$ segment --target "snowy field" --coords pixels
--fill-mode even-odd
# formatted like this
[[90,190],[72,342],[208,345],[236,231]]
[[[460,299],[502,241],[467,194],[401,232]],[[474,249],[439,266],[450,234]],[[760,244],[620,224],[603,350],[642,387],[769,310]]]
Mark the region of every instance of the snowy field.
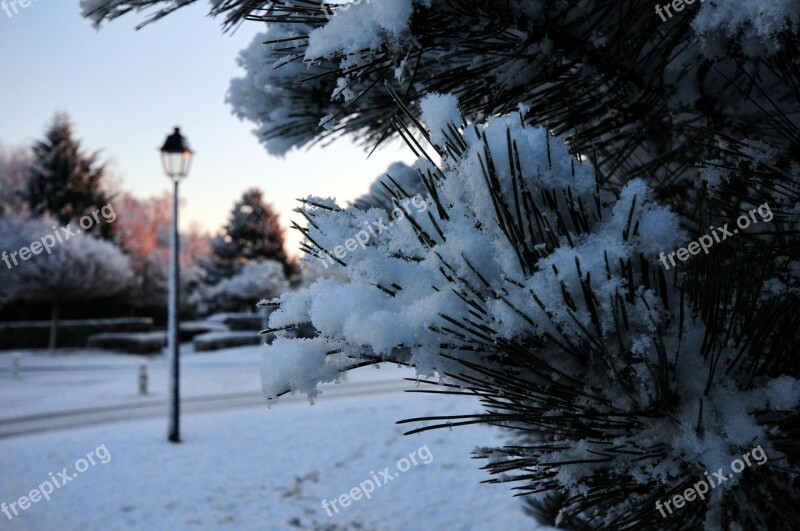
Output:
[[[166,397],[168,372],[168,359],[164,355],[152,357],[114,354],[106,351],[68,350],[52,354],[47,350],[0,352],[0,401],[3,405],[0,419],[92,407],[163,401]],[[257,346],[236,348],[207,353],[195,353],[188,343],[181,346],[181,370],[182,394],[183,398],[223,395],[237,393],[261,394],[260,369],[262,349]],[[378,370],[370,369],[349,374],[348,381],[389,381],[396,382],[414,373],[400,372],[390,366]],[[149,392],[147,396],[138,396],[138,370],[143,363],[149,366]],[[18,355],[22,372],[20,380],[10,377],[13,355]]]
[[[477,409],[476,401],[387,391],[383,395],[334,398],[330,392],[310,407],[306,402],[291,401],[268,407],[183,416],[183,444],[167,444],[165,419],[118,422],[97,426],[0,439],[0,501],[9,504],[67,468],[67,474],[77,476],[52,493],[50,501],[40,500],[11,520],[0,513],[0,529],[25,530],[81,529],[403,529],[403,530],[534,529],[533,521],[523,514],[519,501],[512,498],[508,486],[481,484],[487,475],[479,469],[481,462],[470,459],[470,449],[498,441],[499,433],[485,426],[440,430],[411,436],[401,434],[409,428],[393,422],[416,416],[467,413]],[[65,357],[26,354],[24,366],[105,366],[108,375],[119,374],[117,381],[95,382],[90,371],[23,373],[23,382],[12,381],[8,372],[0,373],[0,398],[5,404],[18,392],[14,417],[24,410],[67,409],[91,401],[135,400],[134,381],[128,373],[108,366],[136,365],[134,358],[86,353]],[[186,355],[187,392],[209,393],[258,389],[258,349],[236,349],[211,355]],[[375,487],[370,499],[352,500],[330,516],[322,506],[374,477],[387,484]],[[388,368],[357,371],[339,388],[374,380],[395,382],[409,372]],[[105,453],[97,451],[94,466],[76,472],[76,461],[102,446],[111,454],[105,465],[99,459]],[[397,462],[415,452],[417,464]],[[159,376],[163,359],[152,362],[155,374]],[[388,483],[381,471],[387,468],[392,479]]]

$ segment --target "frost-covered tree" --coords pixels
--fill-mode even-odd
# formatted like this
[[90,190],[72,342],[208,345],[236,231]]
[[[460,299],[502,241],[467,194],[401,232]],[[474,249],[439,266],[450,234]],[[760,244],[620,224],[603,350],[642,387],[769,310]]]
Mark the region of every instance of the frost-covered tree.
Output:
[[27,206],[25,198],[25,191],[28,174],[30,159],[25,150],[9,148],[0,145],[0,216],[11,214],[27,214]]
[[[280,338],[270,347],[266,393],[308,392],[351,368],[386,361],[415,366],[422,374],[439,374],[444,392],[478,395],[486,408],[483,414],[418,420],[418,429],[480,422],[506,427],[508,445],[480,450],[498,481],[518,480],[531,512],[541,521],[571,529],[793,529],[799,527],[796,441],[800,339],[798,228],[800,213],[800,37],[800,3],[779,1],[696,2],[662,16],[650,1],[478,0],[388,0],[357,3],[329,18],[318,0],[213,1],[211,14],[223,16],[228,28],[246,19],[268,22],[268,27],[239,58],[246,75],[232,83],[228,98],[238,116],[256,122],[258,139],[274,154],[346,133],[372,147],[392,135],[401,136],[421,159],[416,166],[431,207],[396,223],[335,263],[336,273],[282,299],[270,322],[274,332],[313,326],[314,339]],[[328,199],[311,197],[304,202],[306,249],[311,255],[327,254],[367,226],[384,223],[388,214],[384,199],[371,194],[347,209]],[[770,456],[764,465],[750,468],[705,499],[665,519],[656,505],[758,445]],[[731,238],[717,239],[708,251],[667,271],[656,258],[762,208],[771,220]],[[172,0],[83,0],[84,13],[98,23],[136,9],[153,8],[154,19],[191,2]],[[411,198],[400,175],[385,182],[398,202]]]
[[218,297],[231,301],[237,306],[239,310],[253,311],[259,301],[272,299],[290,290],[290,285],[285,275],[283,264],[273,260],[249,261],[237,275],[222,281],[218,286]]
[[[121,214],[117,222],[117,236],[121,248],[129,259],[134,278],[126,299],[134,310],[158,318],[165,318],[168,294],[168,270],[169,264],[172,199],[169,194],[144,199],[135,197],[127,192],[119,192],[113,203]],[[204,295],[206,272],[199,264],[210,258],[210,236],[193,223],[187,232],[181,234],[180,264],[181,298],[180,304],[182,313],[194,315],[203,310],[203,305],[197,306]]]
[[[61,305],[68,302],[85,301],[112,296],[125,290],[132,279],[128,260],[115,245],[84,234],[68,234],[59,228],[54,218],[25,219],[17,216],[0,217],[0,251],[3,261],[0,265],[0,299],[12,305],[15,300],[50,305],[52,322],[49,345],[51,349],[57,347]],[[72,232],[75,227],[67,227]]]
[[228,222],[221,234],[211,241],[212,256],[205,264],[211,284],[216,284],[223,279],[233,277],[249,262],[255,260],[273,260],[282,263],[287,274],[293,272],[293,266],[285,253],[283,232],[278,215],[270,204],[264,201],[262,192],[254,188],[245,192],[240,200],[235,203]]
[[190,294],[188,298],[188,304],[200,315],[207,315],[211,313],[220,311],[231,312],[253,312],[260,301],[273,299],[292,288],[292,281],[297,281],[286,276],[283,264],[273,260],[253,260],[244,265],[239,272],[232,277],[223,279],[218,284],[209,284],[207,273],[201,266],[194,269],[195,278],[189,287]]
[[[66,114],[58,114],[54,118],[44,138],[36,142],[33,148],[33,160],[30,166],[26,195],[32,214],[37,216],[48,215],[54,217],[63,225],[108,204],[110,198],[104,189],[106,173],[106,166],[98,162],[98,154],[86,154],[74,136],[72,124]],[[107,239],[112,237],[115,229],[113,223],[94,224],[91,230],[99,231],[100,235]]]
[[117,222],[117,231],[121,248],[128,257],[134,277],[132,284],[130,302],[135,309],[152,309],[156,307],[166,307],[167,297],[169,253],[169,235],[171,215],[171,197],[165,196],[141,200],[128,193],[121,193],[116,200],[117,208],[123,214]]

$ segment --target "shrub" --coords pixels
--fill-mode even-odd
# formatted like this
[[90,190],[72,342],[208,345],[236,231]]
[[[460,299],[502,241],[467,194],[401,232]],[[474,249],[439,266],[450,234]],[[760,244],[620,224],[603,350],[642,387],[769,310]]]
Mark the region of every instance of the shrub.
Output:
[[[142,317],[140,318],[126,318],[79,320],[66,320],[61,322],[60,335],[60,343],[63,348],[78,348],[86,346],[89,336],[109,332],[150,332],[153,327],[153,319]],[[0,350],[48,348],[48,336],[51,325],[51,321],[20,321],[0,323]]]
[[214,351],[229,348],[244,346],[259,345],[265,340],[261,336],[254,332],[236,332],[213,332],[200,335],[194,339],[194,348],[196,352],[201,352]]
[[162,332],[150,332],[146,333],[115,333],[97,334],[90,337],[87,344],[89,348],[103,349],[135,354],[160,354],[166,345],[166,333]]

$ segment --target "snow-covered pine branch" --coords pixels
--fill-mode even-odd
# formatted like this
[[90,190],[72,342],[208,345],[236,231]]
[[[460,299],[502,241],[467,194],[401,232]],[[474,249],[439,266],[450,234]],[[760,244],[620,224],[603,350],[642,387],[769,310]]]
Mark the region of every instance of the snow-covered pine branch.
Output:
[[[800,4],[783,0],[727,0],[723,2],[695,2],[663,22],[649,0],[564,2],[559,0],[387,0],[357,3],[332,12],[317,0],[213,0],[210,15],[222,17],[228,29],[245,20],[268,22],[266,33],[259,34],[239,58],[246,75],[232,81],[227,98],[237,116],[256,124],[255,133],[270,153],[279,154],[335,136],[349,134],[370,147],[395,134],[391,121],[397,116],[411,126],[382,87],[386,79],[412,110],[429,93],[457,92],[466,118],[477,121],[514,110],[519,103],[526,104],[525,123],[548,126],[558,136],[574,135],[572,142],[595,163],[602,181],[620,187],[633,178],[645,178],[660,199],[669,203],[693,231],[700,227],[692,215],[706,184],[697,162],[717,158],[722,151],[716,140],[757,141],[765,146],[771,169],[781,167],[799,132],[794,119],[800,109],[797,92]],[[192,0],[82,0],[83,14],[98,24],[133,11],[148,11],[151,21],[189,4]],[[778,177],[746,191],[747,195],[778,196],[798,185],[797,180]],[[724,202],[734,202],[738,192],[725,191]]]
[[[683,509],[681,525],[721,528],[734,520],[745,526],[759,523],[756,498],[785,496],[792,477],[779,464],[789,435],[780,431],[800,401],[800,382],[756,363],[765,347],[773,352],[780,367],[792,362],[793,353],[777,343],[733,346],[720,330],[708,329],[702,310],[686,293],[700,289],[689,279],[666,274],[655,260],[659,252],[681,246],[687,238],[673,213],[653,201],[651,189],[639,179],[629,183],[616,195],[598,190],[595,172],[544,130],[524,125],[518,112],[463,128],[454,97],[435,95],[423,101],[421,113],[443,164],[438,167],[425,157],[415,164],[433,199],[425,214],[396,223],[335,267],[344,275],[319,280],[308,288],[284,295],[268,324],[277,331],[310,323],[319,334],[313,339],[278,338],[265,353],[262,380],[267,398],[297,391],[316,397],[318,383],[335,381],[350,368],[387,361],[412,366],[425,375],[439,375],[447,385],[460,384],[482,398],[485,414],[458,418],[425,419],[421,430],[461,422],[483,422],[508,427],[509,446],[480,450],[501,481],[522,480],[522,491],[544,505],[558,492],[557,519],[565,527],[639,526],[653,530],[664,524],[653,506],[677,486],[728,464],[745,449],[761,445],[773,461],[746,477],[748,489],[721,492],[704,504]],[[387,217],[385,209],[342,208],[326,198],[310,198],[303,207],[309,219],[307,246],[327,252],[363,227]],[[787,299],[779,294],[753,308],[758,321]],[[754,508],[730,517],[728,511],[736,505]],[[744,324],[741,337],[751,337],[752,325]]]

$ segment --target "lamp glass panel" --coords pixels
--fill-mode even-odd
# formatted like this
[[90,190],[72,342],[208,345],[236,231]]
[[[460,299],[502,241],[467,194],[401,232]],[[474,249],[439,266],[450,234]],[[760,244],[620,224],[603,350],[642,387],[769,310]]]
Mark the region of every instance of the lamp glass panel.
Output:
[[172,153],[162,152],[162,161],[165,173],[172,177],[178,176],[182,165],[183,153]]

